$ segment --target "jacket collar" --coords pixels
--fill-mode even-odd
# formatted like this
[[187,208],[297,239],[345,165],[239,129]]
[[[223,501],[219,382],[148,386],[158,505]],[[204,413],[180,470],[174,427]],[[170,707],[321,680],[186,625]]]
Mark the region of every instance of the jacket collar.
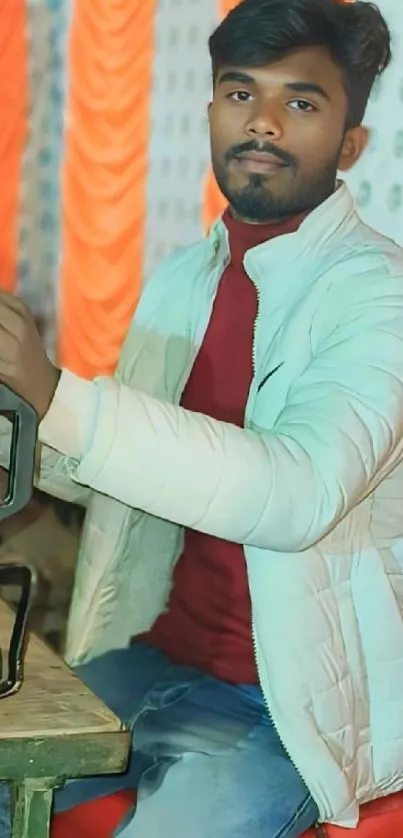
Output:
[[[348,187],[344,181],[338,181],[338,187],[331,196],[308,215],[296,232],[277,237],[250,250],[245,257],[245,266],[247,270],[253,261],[253,267],[258,270],[261,263],[265,264],[267,258],[281,258],[284,263],[298,260],[307,255],[318,250],[322,252],[328,249],[329,243],[336,236],[343,235],[359,223],[354,200]],[[228,232],[221,216],[211,228],[209,239],[216,262],[224,262],[229,256]]]

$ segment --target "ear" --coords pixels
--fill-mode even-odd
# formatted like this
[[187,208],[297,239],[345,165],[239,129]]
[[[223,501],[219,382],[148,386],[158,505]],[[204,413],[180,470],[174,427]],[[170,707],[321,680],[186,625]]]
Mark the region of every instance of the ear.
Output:
[[209,129],[211,133],[211,115],[212,105],[212,101],[210,101],[207,107],[207,116],[209,128]]
[[340,171],[347,171],[353,167],[355,163],[359,160],[368,145],[369,139],[369,129],[361,125],[347,131],[345,136],[340,154],[338,167]]

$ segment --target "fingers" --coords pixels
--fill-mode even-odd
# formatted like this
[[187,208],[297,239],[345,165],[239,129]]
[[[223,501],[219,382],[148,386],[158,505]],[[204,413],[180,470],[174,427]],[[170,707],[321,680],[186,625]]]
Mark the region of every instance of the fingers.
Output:
[[12,309],[5,306],[0,301],[0,336],[3,335],[3,339],[6,335],[17,339],[17,340],[22,338],[24,327],[24,320],[21,314]]
[[0,290],[0,332],[4,332],[19,339],[22,337],[26,319],[25,312],[25,305],[19,300],[12,295]]
[[17,364],[14,351],[6,347],[3,351],[0,346],[0,376],[2,381],[8,382],[15,374]]
[[14,295],[10,293],[0,289],[0,305],[3,304],[4,306],[22,314],[24,314],[26,310],[26,306],[19,298]]
[[3,380],[7,380],[8,376],[12,374],[13,368],[19,353],[19,343],[23,339],[25,327],[25,320],[22,314],[20,301],[17,301],[18,305],[15,305],[16,299],[10,294],[0,290],[0,371]]

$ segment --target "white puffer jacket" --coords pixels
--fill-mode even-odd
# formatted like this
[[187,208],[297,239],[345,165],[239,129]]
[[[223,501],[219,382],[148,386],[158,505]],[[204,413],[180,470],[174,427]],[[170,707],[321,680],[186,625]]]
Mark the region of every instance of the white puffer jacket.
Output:
[[89,504],[69,630],[68,659],[77,661],[128,642],[131,635],[148,629],[167,602],[173,565],[181,552],[183,525],[245,544],[252,607],[255,650],[262,687],[280,736],[318,804],[322,819],[353,827],[357,821],[359,803],[403,787],[403,251],[360,223],[347,187],[343,186],[305,221],[297,233],[277,238],[246,253],[245,266],[258,291],[259,307],[254,346],[255,374],[249,397],[244,430],[184,411],[177,406],[207,325],[218,283],[228,257],[227,232],[220,221],[206,240],[173,256],[147,285],[123,351],[117,378],[87,383],[64,371],[53,406],[42,425],[42,489]]

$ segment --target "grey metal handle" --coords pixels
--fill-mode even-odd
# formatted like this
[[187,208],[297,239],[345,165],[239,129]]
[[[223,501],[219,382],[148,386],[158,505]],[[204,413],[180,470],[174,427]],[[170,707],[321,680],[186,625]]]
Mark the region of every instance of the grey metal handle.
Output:
[[38,426],[38,417],[34,408],[4,385],[0,383],[0,412],[10,415],[12,426],[12,438],[11,442],[7,492],[5,498],[0,501],[0,521],[5,519],[21,511],[31,499],[33,491],[36,446]]

